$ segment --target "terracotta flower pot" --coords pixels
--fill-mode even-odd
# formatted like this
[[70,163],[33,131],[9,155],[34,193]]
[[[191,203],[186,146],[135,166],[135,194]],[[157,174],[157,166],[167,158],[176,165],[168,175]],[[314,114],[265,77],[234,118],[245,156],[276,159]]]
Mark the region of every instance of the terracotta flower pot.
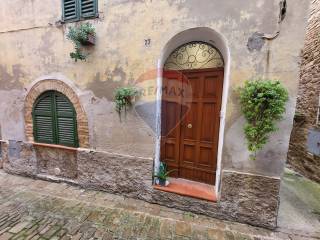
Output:
[[84,45],[95,45],[96,41],[96,39],[95,35],[91,34],[89,34],[88,37],[89,38],[85,41],[81,43]]

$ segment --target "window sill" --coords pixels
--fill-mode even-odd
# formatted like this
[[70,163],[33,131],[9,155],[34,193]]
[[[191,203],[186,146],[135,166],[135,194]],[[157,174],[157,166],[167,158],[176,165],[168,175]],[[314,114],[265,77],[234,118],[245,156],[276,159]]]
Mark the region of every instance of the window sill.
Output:
[[69,147],[60,145],[51,144],[41,143],[31,142],[31,144],[35,145],[33,146],[45,147],[59,149],[67,150],[72,151],[78,151],[78,148]]
[[174,193],[180,195],[194,198],[204,200],[211,202],[217,202],[217,198],[215,192],[215,187],[211,185],[206,184],[178,178],[170,178],[169,180],[170,184],[166,187],[155,185],[153,187],[154,189],[166,192]]
[[72,20],[66,20],[60,19],[57,23],[61,25],[65,25],[66,24],[79,22],[91,20],[100,19],[100,16],[98,15],[96,16],[95,16],[83,18]]

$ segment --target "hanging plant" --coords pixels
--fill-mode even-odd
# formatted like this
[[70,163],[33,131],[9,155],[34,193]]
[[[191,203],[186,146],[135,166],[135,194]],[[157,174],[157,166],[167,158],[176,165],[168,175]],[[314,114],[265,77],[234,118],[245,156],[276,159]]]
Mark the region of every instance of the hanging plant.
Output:
[[134,87],[121,87],[116,89],[115,94],[116,111],[117,111],[121,120],[121,113],[123,110],[126,114],[127,109],[131,107],[132,106],[132,102],[134,98],[141,95],[141,91]]
[[285,105],[288,99],[288,92],[279,81],[265,80],[256,80],[252,81],[247,81],[242,89],[240,87],[240,99],[241,109],[247,122],[244,127],[244,131],[248,146],[248,150],[252,153],[251,158],[255,160],[257,151],[263,148],[263,147],[268,141],[270,133],[271,133],[277,130],[276,121],[279,121],[285,111]]
[[95,35],[96,37],[95,29],[91,23],[86,23],[75,27],[69,27],[69,31],[67,35],[67,39],[71,40],[73,42],[75,49],[75,51],[70,53],[70,57],[76,61],[77,63],[77,60],[86,60],[87,56],[82,50],[82,47],[88,45],[94,45],[95,43]]

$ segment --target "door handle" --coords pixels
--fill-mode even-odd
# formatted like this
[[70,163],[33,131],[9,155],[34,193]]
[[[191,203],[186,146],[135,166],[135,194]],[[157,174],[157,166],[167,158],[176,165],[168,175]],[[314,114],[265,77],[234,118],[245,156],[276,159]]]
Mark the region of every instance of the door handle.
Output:
[[193,127],[192,124],[188,124],[187,127],[190,129]]

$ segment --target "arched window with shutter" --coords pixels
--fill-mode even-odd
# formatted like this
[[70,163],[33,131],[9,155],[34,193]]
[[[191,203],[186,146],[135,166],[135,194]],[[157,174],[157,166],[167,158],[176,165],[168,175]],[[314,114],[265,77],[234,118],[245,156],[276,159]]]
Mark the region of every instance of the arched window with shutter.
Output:
[[42,143],[55,144],[73,147],[79,147],[77,132],[77,122],[76,113],[74,108],[72,104],[66,96],[56,91],[47,91],[40,95],[37,99],[34,104],[33,111],[34,133],[34,138],[36,142]]

